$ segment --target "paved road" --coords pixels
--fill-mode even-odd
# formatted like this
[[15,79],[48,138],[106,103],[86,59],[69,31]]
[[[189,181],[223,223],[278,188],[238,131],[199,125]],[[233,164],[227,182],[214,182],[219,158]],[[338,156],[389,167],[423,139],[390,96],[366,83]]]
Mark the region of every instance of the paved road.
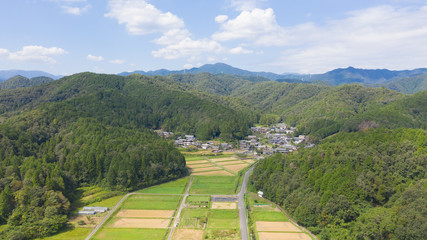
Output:
[[178,225],[181,212],[185,204],[187,198],[189,194],[189,190],[191,186],[193,179],[193,177],[191,177],[190,181],[187,188],[181,203],[178,211],[176,215],[175,216],[168,238],[168,240],[171,240],[172,238],[173,233],[177,225]]
[[251,167],[245,174],[240,191],[238,194],[238,201],[239,215],[240,223],[241,239],[244,240],[249,240],[248,231],[245,203],[244,194],[246,193],[247,187],[248,178],[254,167]]
[[93,237],[96,233],[101,227],[105,222],[116,210],[123,202],[128,196],[135,194],[136,193],[128,193],[119,201],[113,209],[109,211],[109,212],[104,218],[96,227],[90,234],[90,235],[87,236],[85,240],[88,240]]

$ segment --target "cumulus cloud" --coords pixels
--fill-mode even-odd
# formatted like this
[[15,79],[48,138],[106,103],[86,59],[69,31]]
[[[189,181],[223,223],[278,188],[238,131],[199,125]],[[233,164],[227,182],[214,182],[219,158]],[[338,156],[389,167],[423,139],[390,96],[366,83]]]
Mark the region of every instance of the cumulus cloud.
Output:
[[231,19],[221,24],[220,30],[212,35],[212,39],[222,42],[234,40],[242,40],[255,45],[266,46],[276,46],[285,45],[287,37],[285,29],[280,26],[277,22],[273,9],[269,8],[264,10],[256,8],[250,11],[242,11],[235,19]]
[[244,49],[243,47],[240,46],[233,48],[228,51],[232,54],[250,54],[254,52],[251,50]]
[[96,56],[89,54],[88,53],[87,60],[94,61],[102,61],[105,59],[101,56]]
[[223,49],[221,45],[217,42],[209,39],[194,40],[188,37],[174,44],[170,44],[165,47],[160,49],[156,51],[152,51],[153,56],[155,57],[169,59],[174,59],[182,57],[187,57],[196,56],[208,52],[219,52]]
[[345,19],[331,21],[321,26],[313,24],[305,24],[293,27],[288,29],[292,36],[291,41],[295,46],[284,51],[281,58],[274,64],[285,68],[289,71],[306,72],[321,72],[338,67],[343,67],[351,65],[366,68],[374,68],[378,67],[396,69],[410,68],[417,65],[424,68],[427,61],[427,19],[427,7],[415,8],[399,8],[388,6],[379,6],[372,8],[350,12]]
[[226,15],[217,15],[219,16],[215,17],[215,22],[220,23],[221,23],[225,22],[228,18],[228,16]]
[[51,56],[57,56],[62,55],[68,53],[64,49],[55,47],[47,48],[42,46],[32,45],[30,46],[24,46],[21,51],[11,52],[6,49],[0,49],[0,57],[10,60],[18,61],[39,62],[50,64],[56,63],[56,60]]
[[117,19],[120,24],[125,24],[129,33],[135,35],[140,35],[158,32],[165,32],[170,30],[184,27],[184,21],[170,12],[162,12],[154,6],[143,0],[110,0],[109,5],[110,11],[104,16]]
[[61,6],[61,7],[65,13],[75,15],[80,15],[87,11],[91,6],[89,5],[87,5],[83,7],[64,6]]

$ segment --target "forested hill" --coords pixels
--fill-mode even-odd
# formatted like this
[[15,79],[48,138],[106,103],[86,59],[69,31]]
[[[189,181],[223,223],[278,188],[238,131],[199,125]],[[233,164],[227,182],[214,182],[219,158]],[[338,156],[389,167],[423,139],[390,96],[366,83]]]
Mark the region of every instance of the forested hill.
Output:
[[427,239],[427,131],[419,129],[400,128],[394,130],[382,129],[362,131],[355,133],[341,133],[325,140],[316,147],[309,149],[301,149],[294,153],[285,155],[278,155],[265,159],[254,169],[251,181],[256,190],[260,190],[264,192],[265,197],[283,206],[298,222],[323,239]]
[[49,82],[54,81],[54,79],[47,77],[40,77],[28,78],[18,75],[1,82],[0,83],[0,89],[14,89],[18,88],[36,86],[45,83]]
[[251,114],[240,112],[209,100],[205,94],[196,95],[185,85],[181,85],[167,79],[158,77],[153,78],[137,75],[125,77],[87,73],[81,73],[35,87],[0,91],[0,223],[7,223],[8,227],[0,238],[5,239],[26,239],[38,237],[53,233],[65,225],[70,209],[70,203],[76,200],[74,194],[76,187],[83,185],[98,185],[112,189],[125,190],[137,189],[183,176],[187,174],[184,157],[169,143],[150,130],[160,128],[170,131],[195,134],[200,138],[211,138],[217,135],[229,140],[242,138],[247,135],[251,122]]

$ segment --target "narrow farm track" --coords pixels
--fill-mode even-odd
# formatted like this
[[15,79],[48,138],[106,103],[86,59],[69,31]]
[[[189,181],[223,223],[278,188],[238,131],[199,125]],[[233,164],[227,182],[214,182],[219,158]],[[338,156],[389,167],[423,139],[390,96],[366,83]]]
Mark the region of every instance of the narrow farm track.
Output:
[[178,225],[181,212],[185,204],[186,198],[188,197],[190,188],[193,180],[193,178],[192,176],[188,185],[185,193],[177,213],[175,217],[169,234],[168,239],[169,240],[173,239],[172,238],[173,233],[177,225]]

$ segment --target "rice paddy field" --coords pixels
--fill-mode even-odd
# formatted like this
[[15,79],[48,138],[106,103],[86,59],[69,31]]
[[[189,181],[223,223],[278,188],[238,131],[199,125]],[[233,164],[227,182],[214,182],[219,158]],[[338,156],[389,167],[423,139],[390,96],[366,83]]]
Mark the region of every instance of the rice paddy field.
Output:
[[[100,240],[143,239],[167,239],[170,234],[173,240],[225,239],[229,240],[240,239],[239,215],[236,195],[239,190],[239,186],[242,179],[241,172],[255,162],[255,159],[246,158],[242,159],[232,154],[224,154],[213,156],[207,153],[197,154],[186,154],[187,165],[191,171],[191,176],[140,190],[129,196],[108,219],[92,239]],[[250,230],[258,240],[281,239],[312,239],[303,230],[288,220],[285,214],[273,204],[253,194],[248,194],[247,203],[249,204]],[[95,198],[106,194],[99,190],[100,189],[85,189],[87,193],[86,199],[97,199],[91,201],[92,203],[113,208],[124,194],[102,199]],[[73,227],[61,233],[46,239],[63,239],[67,240],[76,239],[85,239],[92,230],[92,227]],[[184,198],[184,192],[189,187],[189,194],[186,198],[175,229],[171,234],[171,229],[178,212],[179,207]],[[191,178],[194,178],[190,186],[189,186]]]
[[178,229],[175,231],[172,239],[176,240],[193,239],[191,240],[214,239],[240,239],[240,234],[239,217],[236,202],[212,202],[210,195],[190,195],[187,199],[186,203],[187,203],[181,214]]
[[291,222],[286,216],[275,204],[263,199],[252,193],[250,193],[246,195],[247,197],[247,203],[250,209],[249,214],[251,224],[249,227],[251,233],[255,236],[257,240],[284,239],[291,239],[312,240],[311,236],[304,232],[303,229]]
[[253,159],[249,158],[242,159],[237,156],[233,153],[229,153],[227,154],[222,154],[214,156],[205,155],[186,155],[187,166],[190,170],[192,176],[236,176],[239,172],[255,162]]

